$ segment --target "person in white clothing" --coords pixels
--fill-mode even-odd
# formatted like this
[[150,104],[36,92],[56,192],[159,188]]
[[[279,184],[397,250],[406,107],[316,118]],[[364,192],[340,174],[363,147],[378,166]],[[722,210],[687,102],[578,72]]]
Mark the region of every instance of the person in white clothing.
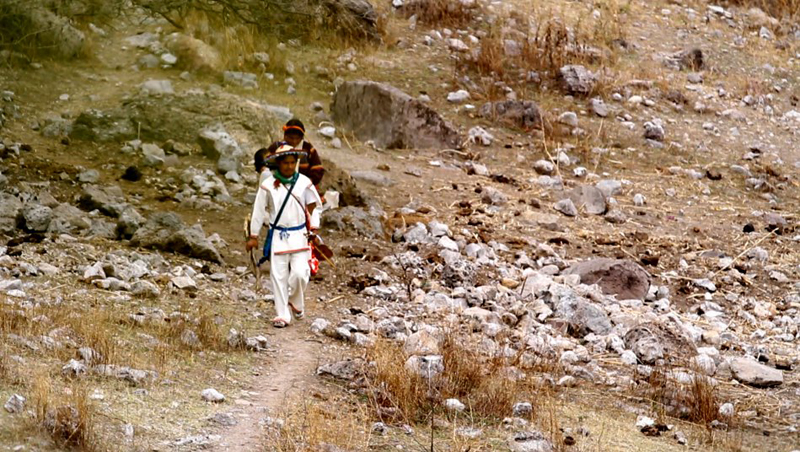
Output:
[[304,315],[304,293],[310,278],[309,260],[311,256],[311,249],[309,245],[309,235],[319,227],[315,222],[314,210],[321,205],[320,196],[310,179],[298,172],[298,160],[304,151],[293,148],[289,145],[282,145],[277,152],[266,157],[268,163],[274,161],[279,168],[261,180],[251,216],[250,235],[246,245],[248,251],[258,246],[258,239],[261,228],[266,224],[268,228],[264,259],[270,260],[270,274],[273,286],[276,314],[272,324],[279,328],[287,326],[293,317],[299,321]]

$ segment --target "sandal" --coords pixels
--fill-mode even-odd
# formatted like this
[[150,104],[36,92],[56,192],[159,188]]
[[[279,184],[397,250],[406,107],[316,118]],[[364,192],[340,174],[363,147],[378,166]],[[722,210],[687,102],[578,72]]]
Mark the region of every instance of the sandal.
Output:
[[278,328],[284,328],[289,325],[286,321],[280,318],[276,318],[272,320],[272,323],[273,327]]
[[302,311],[297,310],[294,306],[290,304],[290,308],[292,312],[293,316],[296,320],[302,320],[304,317],[304,312]]

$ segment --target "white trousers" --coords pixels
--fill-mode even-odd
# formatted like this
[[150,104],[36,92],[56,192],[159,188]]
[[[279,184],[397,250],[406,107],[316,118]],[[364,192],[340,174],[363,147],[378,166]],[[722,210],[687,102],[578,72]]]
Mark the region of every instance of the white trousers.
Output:
[[284,320],[287,324],[291,322],[292,316],[290,305],[297,312],[304,312],[304,293],[310,278],[310,268],[308,262],[310,258],[310,250],[287,254],[273,254],[270,263],[270,275],[273,287],[274,300],[277,317]]

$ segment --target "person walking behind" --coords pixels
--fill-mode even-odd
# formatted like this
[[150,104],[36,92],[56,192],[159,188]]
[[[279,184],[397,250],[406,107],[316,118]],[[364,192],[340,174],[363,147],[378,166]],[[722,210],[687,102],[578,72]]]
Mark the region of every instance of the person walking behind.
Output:
[[309,245],[309,234],[319,226],[315,221],[313,211],[321,205],[321,199],[311,180],[298,172],[299,160],[305,152],[283,143],[276,151],[265,158],[267,164],[274,162],[278,168],[268,176],[263,178],[258,190],[251,215],[250,236],[246,244],[247,252],[258,246],[258,239],[262,226],[267,225],[268,231],[264,246],[264,256],[261,261],[270,260],[270,274],[273,288],[276,316],[272,322],[277,329],[290,325],[292,318],[299,320],[304,317],[304,293],[310,278],[311,270],[309,264],[311,249]]

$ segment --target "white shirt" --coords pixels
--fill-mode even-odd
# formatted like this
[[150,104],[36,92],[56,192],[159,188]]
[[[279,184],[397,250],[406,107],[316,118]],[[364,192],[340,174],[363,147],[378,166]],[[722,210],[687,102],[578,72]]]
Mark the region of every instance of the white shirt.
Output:
[[[283,254],[309,250],[306,227],[306,213],[308,205],[312,204],[321,205],[321,199],[310,179],[301,174],[299,175],[291,196],[288,200],[279,220],[277,226],[283,228],[291,228],[302,226],[304,228],[294,231],[284,231],[276,230],[273,234],[272,249],[275,254]],[[273,222],[288,193],[290,185],[279,183],[276,189],[275,184],[276,180],[272,174],[266,172],[269,176],[262,179],[253,208],[250,227],[251,235],[258,235],[265,224],[269,227]],[[313,214],[310,219],[313,223],[315,219]],[[318,224],[310,224],[315,228],[319,226]]]

